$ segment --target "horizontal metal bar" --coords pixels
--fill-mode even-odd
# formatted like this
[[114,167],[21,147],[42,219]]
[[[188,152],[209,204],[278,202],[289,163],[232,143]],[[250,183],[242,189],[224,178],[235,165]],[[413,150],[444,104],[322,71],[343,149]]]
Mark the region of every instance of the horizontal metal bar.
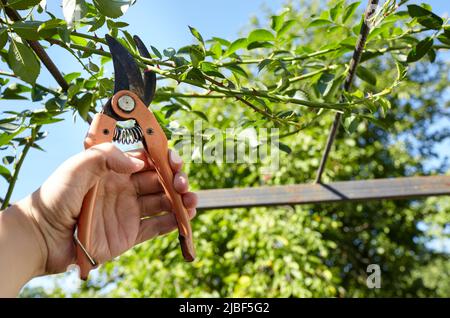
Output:
[[410,177],[353,181],[334,182],[327,184],[305,184],[248,188],[239,188],[204,190],[197,192],[199,199],[198,209],[208,209],[229,208],[263,206],[304,204],[369,200],[392,199],[404,199],[428,196],[450,195],[450,176],[430,176],[426,177]]

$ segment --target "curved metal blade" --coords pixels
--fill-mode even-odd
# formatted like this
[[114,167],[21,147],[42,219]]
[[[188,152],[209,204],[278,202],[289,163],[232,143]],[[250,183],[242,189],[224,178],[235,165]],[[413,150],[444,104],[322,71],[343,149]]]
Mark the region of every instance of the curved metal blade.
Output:
[[[146,70],[144,73],[144,98],[143,100],[146,105],[149,105],[152,101],[154,97],[156,89],[156,75],[153,71]],[[133,38],[141,56],[147,58],[151,58],[151,56],[147,48],[141,39],[136,35]]]
[[108,35],[105,36],[107,42],[113,59],[115,74],[115,83],[114,94],[121,90],[129,90],[135,92],[144,101],[145,89],[143,78],[138,66],[135,61],[134,58],[127,49],[114,38]]

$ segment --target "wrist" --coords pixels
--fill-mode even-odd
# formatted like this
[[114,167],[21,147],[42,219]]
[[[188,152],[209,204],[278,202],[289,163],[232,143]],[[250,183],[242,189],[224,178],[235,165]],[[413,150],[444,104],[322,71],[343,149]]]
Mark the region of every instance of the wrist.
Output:
[[31,212],[32,207],[30,198],[26,198],[0,213],[0,247],[2,258],[0,261],[0,275],[2,282],[7,282],[9,287],[8,290],[17,293],[23,285],[33,278],[45,274],[46,262],[48,253],[45,240],[34,217]]

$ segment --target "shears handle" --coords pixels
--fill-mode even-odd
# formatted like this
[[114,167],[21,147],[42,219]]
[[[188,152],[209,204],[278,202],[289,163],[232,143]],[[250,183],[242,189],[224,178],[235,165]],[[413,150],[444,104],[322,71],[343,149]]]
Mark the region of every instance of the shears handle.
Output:
[[[84,198],[77,224],[76,239],[78,241],[76,245],[76,254],[77,264],[80,270],[80,278],[84,280],[88,278],[89,272],[98,265],[91,255],[93,234],[93,215],[97,193],[98,185],[97,182],[87,193]],[[96,145],[108,142],[112,142],[113,138],[116,121],[108,116],[100,113],[95,115],[91,124],[87,135],[84,142],[85,149],[88,149]]]
[[[116,93],[111,100],[111,105],[115,113],[121,117],[127,119],[135,119],[142,130],[144,146],[150,158],[153,162],[161,183],[172,206],[177,223],[179,234],[179,240],[183,256],[186,261],[190,262],[195,259],[195,251],[192,238],[192,232],[189,217],[186,209],[183,204],[181,195],[176,191],[173,185],[173,172],[170,166],[169,159],[168,141],[164,132],[153,113],[147,107],[136,94],[130,91],[124,90]],[[133,111],[128,113],[123,111],[118,105],[118,100],[126,94],[133,99],[135,104]]]

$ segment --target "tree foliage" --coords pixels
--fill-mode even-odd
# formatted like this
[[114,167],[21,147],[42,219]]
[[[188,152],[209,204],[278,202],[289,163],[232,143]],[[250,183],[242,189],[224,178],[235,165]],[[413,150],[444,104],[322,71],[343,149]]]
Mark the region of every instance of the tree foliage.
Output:
[[[448,129],[433,130],[434,125],[448,115],[448,98],[444,93],[448,83],[449,67],[439,52],[450,47],[450,28],[445,20],[433,13],[429,5],[409,5],[404,1],[385,1],[370,21],[372,27],[356,73],[355,89],[344,93],[342,87],[362,24],[361,2],[329,1],[325,7],[312,0],[300,4],[287,3],[278,14],[268,13],[268,20],[254,22],[237,39],[205,38],[193,25],[188,28],[195,42],[178,49],[152,47],[152,59],[140,57],[125,23],[117,20],[135,1],[62,0],[64,19],[59,19],[46,10],[45,1],[9,0],[7,6],[24,11],[22,21],[1,20],[0,38],[1,56],[13,72],[0,72],[1,98],[11,100],[23,99],[43,104],[43,108],[22,111],[6,110],[0,121],[0,148],[6,152],[0,172],[10,185],[3,201],[7,204],[21,165],[31,147],[40,149],[39,142],[46,137],[45,126],[59,121],[62,113],[68,112],[87,120],[112,93],[113,81],[103,66],[111,60],[101,33],[110,33],[131,50],[142,67],[149,68],[160,75],[154,110],[176,144],[176,125],[193,130],[193,119],[202,119],[205,127],[276,127],[280,129],[283,151],[280,170],[268,175],[259,174],[261,164],[189,164],[187,169],[194,188],[213,188],[301,183],[313,179],[333,115],[340,111],[344,130],[339,133],[323,181],[406,176],[447,172],[445,162],[431,172],[423,163],[435,157],[433,145],[449,137]],[[448,277],[440,272],[448,269],[448,255],[429,249],[426,245],[436,234],[419,228],[423,223],[443,236],[448,225],[448,197],[428,200],[363,202],[351,204],[327,204],[308,206],[203,211],[193,223],[199,260],[192,264],[182,263],[174,234],[143,244],[119,259],[102,267],[96,280],[91,281],[73,295],[153,296],[448,296]],[[41,65],[27,42],[37,40],[65,48],[69,57],[80,63],[80,72],[65,74],[69,89],[47,87],[38,83]],[[365,286],[366,268],[371,262],[382,265],[382,289],[372,291]],[[67,292],[56,288],[54,295]],[[204,136],[207,145],[213,141]]]

